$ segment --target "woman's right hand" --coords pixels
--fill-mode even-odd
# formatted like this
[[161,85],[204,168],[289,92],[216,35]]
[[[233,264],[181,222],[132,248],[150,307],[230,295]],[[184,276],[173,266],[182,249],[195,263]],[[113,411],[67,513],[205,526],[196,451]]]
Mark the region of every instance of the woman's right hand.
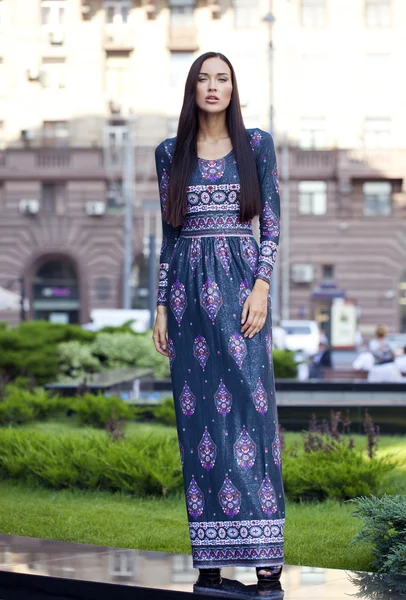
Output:
[[167,307],[163,305],[158,305],[155,323],[152,338],[154,341],[155,347],[158,352],[167,357],[169,357],[167,337]]

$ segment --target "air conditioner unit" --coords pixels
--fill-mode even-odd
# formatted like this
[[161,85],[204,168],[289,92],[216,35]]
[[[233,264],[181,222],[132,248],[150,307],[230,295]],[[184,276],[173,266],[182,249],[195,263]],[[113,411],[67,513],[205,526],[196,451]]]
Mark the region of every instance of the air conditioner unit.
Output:
[[49,40],[51,44],[58,45],[62,45],[64,42],[64,35],[62,30],[54,30],[50,32],[49,36]]
[[314,277],[314,266],[311,264],[297,264],[292,266],[292,270],[291,274],[292,280],[296,283],[309,283],[313,281]]
[[93,202],[87,202],[86,205],[86,214],[89,216],[100,216],[104,215],[106,210],[105,203],[101,201],[97,201]]
[[20,137],[22,141],[30,141],[35,139],[36,135],[36,134],[35,130],[27,129],[25,129],[20,131]]
[[30,215],[34,215],[38,213],[39,211],[40,205],[39,200],[35,199],[21,199],[19,205],[19,209],[21,214]]
[[27,70],[27,77],[29,81],[38,81],[40,74],[39,68],[36,66],[30,66]]

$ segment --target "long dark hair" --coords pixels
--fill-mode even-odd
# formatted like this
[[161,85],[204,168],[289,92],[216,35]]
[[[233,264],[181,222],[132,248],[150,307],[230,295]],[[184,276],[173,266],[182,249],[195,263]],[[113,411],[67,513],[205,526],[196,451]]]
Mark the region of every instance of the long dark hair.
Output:
[[231,63],[223,54],[216,52],[207,52],[196,59],[191,66],[186,80],[183,104],[180,115],[175,147],[170,174],[168,197],[166,208],[166,220],[175,227],[180,226],[187,209],[187,190],[197,159],[198,112],[196,101],[196,86],[203,62],[208,59],[217,57],[226,62],[230,69],[233,88],[230,102],[226,110],[226,123],[236,158],[240,182],[240,213],[239,217],[242,222],[249,220],[259,213],[261,208],[259,183],[255,158],[245,128],[242,115],[235,72]]

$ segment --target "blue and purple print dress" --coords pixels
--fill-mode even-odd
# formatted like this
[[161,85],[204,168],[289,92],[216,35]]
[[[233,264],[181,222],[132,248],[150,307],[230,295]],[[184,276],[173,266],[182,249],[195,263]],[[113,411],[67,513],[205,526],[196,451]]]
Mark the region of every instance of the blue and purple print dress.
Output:
[[[283,564],[285,505],[272,356],[270,292],[268,296],[268,311],[265,326],[252,338],[244,338],[240,330],[243,305],[257,278],[270,282],[279,240],[280,201],[276,158],[272,136],[261,129],[248,129],[247,133],[255,156],[261,189],[260,246],[253,236],[251,221],[239,221],[240,184],[234,150],[219,160],[198,159],[187,193],[188,208],[181,227],[175,228],[162,219],[163,235],[160,257],[160,270],[157,304],[167,305],[168,348],[194,568],[205,568],[236,566],[267,566]],[[167,199],[170,168],[176,137],[161,142],[155,153],[162,212]]]

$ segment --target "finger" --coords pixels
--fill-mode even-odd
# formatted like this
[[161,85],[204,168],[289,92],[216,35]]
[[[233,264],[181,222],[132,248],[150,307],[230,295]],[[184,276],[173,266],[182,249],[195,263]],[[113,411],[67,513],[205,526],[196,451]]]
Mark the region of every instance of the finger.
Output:
[[248,300],[246,300],[243,306],[243,308],[241,316],[241,324],[244,323],[247,317],[247,315],[249,311],[249,305]]
[[165,356],[167,356],[168,355],[166,331],[164,330],[159,330],[159,343],[160,349]]
[[244,337],[249,337],[256,329],[258,325],[259,319],[259,315],[255,314],[254,314],[253,318],[252,318],[250,326],[248,328],[245,333]]
[[250,312],[247,317],[247,319],[241,329],[241,332],[246,332],[247,328],[248,330],[250,326],[251,327],[253,320],[253,319]]

